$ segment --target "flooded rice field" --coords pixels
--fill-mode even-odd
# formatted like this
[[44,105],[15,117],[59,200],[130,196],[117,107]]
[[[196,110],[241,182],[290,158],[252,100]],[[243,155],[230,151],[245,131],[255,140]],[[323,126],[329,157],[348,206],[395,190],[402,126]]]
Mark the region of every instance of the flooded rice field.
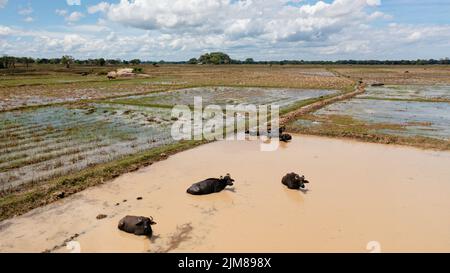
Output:
[[[363,143],[354,141],[295,135],[293,141],[283,145],[275,152],[260,152],[260,141],[220,141],[177,154],[167,159],[133,173],[126,174],[109,183],[95,187],[30,212],[24,215],[0,222],[0,252],[38,252],[49,250],[56,252],[68,252],[64,242],[71,237],[80,244],[81,252],[273,252],[369,252],[368,245],[377,243],[383,252],[448,252],[450,248],[450,168],[450,152],[425,151],[413,148]],[[185,191],[191,184],[210,177],[217,177],[229,172],[235,181],[234,186],[220,193],[204,196],[190,196]],[[152,239],[125,233],[117,229],[118,221],[126,215],[153,216],[156,222]],[[281,177],[292,171],[305,175],[310,182],[305,192],[289,190],[281,184]],[[108,215],[105,219],[96,220],[98,214]]]
[[335,115],[344,114],[350,116],[354,119],[368,123],[400,125],[404,127],[397,130],[380,130],[384,133],[398,134],[410,136],[418,135],[422,136],[438,138],[446,140],[450,139],[450,103],[444,103],[417,102],[407,101],[393,101],[379,100],[353,99],[351,100],[338,103],[329,106],[316,112],[315,115]]
[[83,169],[94,164],[110,161],[119,157],[173,142],[170,135],[171,113],[168,109],[99,104],[92,104],[81,108],[59,107],[49,107],[32,110],[0,113],[0,189],[6,189],[26,183],[37,182]]
[[[172,119],[170,107],[163,107],[178,104],[193,104],[195,96],[202,96],[205,104],[228,104],[253,103],[258,104],[275,103],[281,106],[287,106],[298,101],[334,94],[337,91],[316,90],[272,89],[250,88],[222,88],[197,88],[157,93],[144,96],[138,96],[101,103],[90,103],[83,106],[53,106],[29,110],[0,113],[0,190],[7,190],[26,183],[36,183],[86,168],[99,163],[109,162],[117,158],[175,142],[171,136],[171,126],[176,119]],[[245,117],[238,114],[238,121]]]
[[[37,106],[53,104],[75,102],[83,100],[103,99],[107,98],[140,94],[146,94],[155,91],[160,91],[169,87],[169,85],[164,85],[157,82],[140,80],[132,80],[112,82],[104,81],[95,82],[91,81],[68,83],[61,82],[61,83],[30,85],[20,85],[8,87],[0,87],[0,111],[4,111],[32,106]],[[177,84],[173,81],[172,85]]]
[[450,102],[450,85],[386,85],[388,86],[376,87],[367,87],[365,94],[358,96],[361,98],[394,99],[411,100],[419,100],[423,99],[428,100],[446,100]]
[[116,99],[112,101],[126,104],[147,105],[151,106],[155,105],[162,106],[187,105],[194,105],[194,97],[202,97],[204,105],[214,104],[223,106],[224,105],[253,104],[257,105],[272,104],[277,104],[281,107],[286,107],[300,101],[321,97],[337,93],[339,91],[327,90],[312,90],[290,89],[258,88],[213,87],[200,87],[194,88],[178,90],[167,92],[163,92],[140,96],[133,96],[126,98]]
[[339,102],[328,106],[315,112],[307,117],[297,120],[293,125],[302,128],[327,130],[324,122],[331,122],[338,126],[333,129],[343,128],[347,126],[353,126],[353,132],[377,133],[410,137],[420,136],[447,141],[450,140],[450,103],[446,101],[450,99],[450,86],[438,85],[432,85],[428,86],[422,85],[414,86],[410,85],[402,86],[398,85],[396,86],[368,87],[365,93],[350,100]]

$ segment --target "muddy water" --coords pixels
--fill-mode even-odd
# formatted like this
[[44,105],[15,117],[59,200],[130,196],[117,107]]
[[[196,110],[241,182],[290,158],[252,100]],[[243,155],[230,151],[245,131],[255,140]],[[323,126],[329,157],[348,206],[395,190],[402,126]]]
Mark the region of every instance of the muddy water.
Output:
[[[223,252],[367,252],[367,244],[372,241],[378,242],[383,252],[450,251],[450,153],[418,150],[411,148],[362,143],[316,137],[295,136],[294,141],[281,147],[277,152],[265,153],[259,151],[259,142],[218,142],[187,151],[134,173],[127,174],[110,183],[94,188],[0,224],[0,252],[42,251],[61,244],[76,233],[81,235],[74,240],[79,241],[82,252]],[[235,187],[217,194],[201,197],[187,195],[185,191],[192,183],[208,177],[222,175],[228,172],[236,179]],[[117,230],[117,222],[126,214],[153,216],[158,223],[154,228],[154,236],[151,240],[123,233]],[[280,185],[281,177],[292,170],[304,174],[311,182],[308,192],[291,191]],[[103,220],[95,220],[100,212],[109,216]],[[56,252],[69,251],[64,247],[59,247]],[[140,202],[136,197],[144,197]]]

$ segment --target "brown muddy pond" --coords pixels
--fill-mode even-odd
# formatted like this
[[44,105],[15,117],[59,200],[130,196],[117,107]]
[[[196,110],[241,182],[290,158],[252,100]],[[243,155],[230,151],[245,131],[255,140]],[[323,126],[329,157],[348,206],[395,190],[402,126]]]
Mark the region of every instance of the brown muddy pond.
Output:
[[[222,141],[202,146],[173,156],[168,159],[133,173],[126,174],[107,184],[90,189],[53,204],[32,211],[25,215],[0,223],[0,252],[38,252],[53,248],[57,252],[67,252],[64,241],[76,234],[82,252],[369,252],[367,245],[377,245],[382,252],[450,252],[450,153],[420,150],[411,148],[296,135],[292,143],[283,145],[275,152],[260,152],[260,141]],[[193,183],[209,177],[224,175],[229,172],[236,181],[235,186],[220,193],[202,197],[188,195],[185,191]],[[117,223],[125,215],[153,216],[158,224],[154,226],[154,237],[150,239],[123,233],[117,229]],[[281,185],[281,177],[292,170],[304,175],[311,181],[308,192],[292,191]],[[98,214],[109,215],[106,219],[96,220]]]

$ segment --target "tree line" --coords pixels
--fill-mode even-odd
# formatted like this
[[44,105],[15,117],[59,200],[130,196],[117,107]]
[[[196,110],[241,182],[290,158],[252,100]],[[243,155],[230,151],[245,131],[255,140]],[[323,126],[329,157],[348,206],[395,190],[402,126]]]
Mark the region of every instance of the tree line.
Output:
[[438,59],[440,60],[432,59],[404,60],[349,60],[327,61],[316,61],[294,60],[270,61],[256,61],[252,58],[248,58],[244,60],[235,60],[230,58],[230,56],[222,52],[214,52],[208,53],[202,55],[198,58],[194,58],[190,59],[187,63],[192,64],[213,64],[217,65],[224,64],[259,64],[286,65],[300,65],[304,64],[323,65],[395,65],[439,65],[437,64],[446,65],[450,65],[450,59],[448,58]]
[[32,64],[60,64],[65,66],[69,69],[72,64],[94,66],[119,65],[121,64],[126,65],[138,65],[142,63],[139,59],[126,60],[114,59],[106,59],[102,58],[94,59],[87,59],[83,60],[79,59],[76,59],[69,55],[65,55],[60,58],[38,58],[24,57],[4,56],[0,57],[0,69],[14,69],[18,63],[19,64],[28,67]]
[[450,65],[450,58],[434,59],[402,60],[349,60],[327,61],[286,60],[278,61],[256,61],[252,58],[248,58],[244,60],[235,60],[225,53],[221,52],[212,52],[201,55],[199,58],[192,58],[188,61],[168,62],[163,60],[159,61],[142,61],[139,59],[124,60],[118,59],[107,59],[103,58],[93,59],[76,59],[68,55],[63,56],[60,58],[38,58],[24,57],[4,56],[0,57],[0,69],[14,69],[17,64],[28,67],[33,64],[60,64],[70,68],[72,64],[92,66],[123,65],[156,64],[211,64],[216,65],[239,64],[281,65],[368,65]]

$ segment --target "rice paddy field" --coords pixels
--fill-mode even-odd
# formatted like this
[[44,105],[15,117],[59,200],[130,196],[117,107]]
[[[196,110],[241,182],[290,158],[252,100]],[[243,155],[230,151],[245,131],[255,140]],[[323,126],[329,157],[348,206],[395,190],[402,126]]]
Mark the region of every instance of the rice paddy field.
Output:
[[436,148],[448,149],[450,142],[450,85],[390,85],[378,87],[367,87],[365,93],[347,101],[339,102],[328,106],[313,113],[304,116],[290,125],[297,130],[317,134],[341,136],[353,136],[363,138],[387,138],[381,141],[396,142],[398,136],[402,140],[413,144],[417,142],[422,144],[427,143]]
[[[62,192],[69,194],[103,183],[123,173],[130,172],[164,158],[168,155],[205,143],[201,141],[174,141],[170,134],[171,126],[177,120],[170,115],[173,105],[193,105],[194,97],[201,97],[204,105],[279,104],[284,114],[323,100],[354,91],[359,81],[364,81],[366,88],[365,93],[349,100],[339,101],[302,116],[287,125],[290,131],[306,134],[353,138],[365,141],[400,144],[433,149],[450,150],[450,73],[447,67],[406,67],[298,66],[240,65],[220,66],[178,65],[141,65],[148,77],[108,80],[104,73],[118,67],[76,67],[66,70],[58,66],[36,66],[22,72],[0,74],[0,219],[11,217],[55,200],[54,194]],[[384,82],[386,86],[370,87],[374,82]]]
[[0,113],[0,140],[0,182],[3,190],[16,187],[26,183],[37,183],[72,172],[81,170],[93,165],[110,161],[124,155],[135,153],[173,142],[170,134],[171,112],[167,109],[100,104],[94,104],[79,108],[63,107],[59,106],[42,108],[20,112]]
[[418,101],[445,102],[450,102],[450,85],[386,85],[388,86],[374,87],[367,87],[365,94],[359,96],[359,98],[375,99],[386,100],[395,100]]
[[51,106],[25,110],[0,113],[0,140],[0,183],[3,191],[28,183],[37,183],[98,164],[111,161],[122,156],[140,152],[156,147],[174,142],[170,133],[171,126],[174,120],[171,116],[171,107],[175,105],[192,105],[195,97],[203,97],[205,104],[257,104],[277,104],[283,107],[305,100],[335,93],[338,91],[247,88],[206,88],[205,87],[155,93],[144,96],[136,96],[99,103],[89,103],[82,106]]
[[[311,89],[346,90],[351,89],[354,83],[351,79],[340,77],[323,67],[295,66],[229,66],[225,67],[219,66],[173,65],[164,65],[156,67],[151,65],[142,65],[143,72],[150,76],[146,78],[121,79],[110,82],[106,77],[106,72],[120,68],[121,67],[75,67],[68,70],[57,66],[39,65],[13,74],[0,71],[0,111],[5,111],[43,105],[119,97],[135,95],[144,95],[154,91],[165,91],[190,87],[209,86],[260,87]],[[81,76],[84,72],[88,76]]]
[[197,87],[199,88],[182,89],[173,91],[153,93],[148,95],[140,96],[135,96],[111,100],[116,103],[131,105],[159,106],[162,107],[172,107],[176,105],[186,105],[193,106],[195,97],[202,98],[204,106],[213,104],[223,106],[228,105],[251,104],[258,105],[275,104],[281,107],[288,107],[300,101],[322,97],[338,93],[340,91],[334,90],[313,90],[299,89],[249,88],[227,87]]

